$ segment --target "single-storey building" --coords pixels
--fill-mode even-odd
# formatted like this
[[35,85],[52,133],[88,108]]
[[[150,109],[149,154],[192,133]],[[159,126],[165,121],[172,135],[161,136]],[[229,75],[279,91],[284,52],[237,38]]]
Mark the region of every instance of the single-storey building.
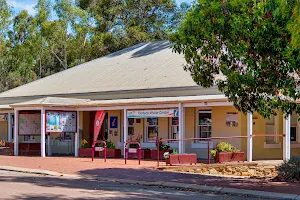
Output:
[[[141,147],[150,149],[155,148],[155,140],[157,136],[164,139],[179,139],[179,141],[172,141],[168,142],[171,147],[178,149],[180,153],[196,153],[199,158],[207,158],[207,148],[215,146],[218,142],[225,141],[234,145],[246,153],[248,161],[260,159],[289,159],[291,155],[300,155],[300,124],[295,113],[285,118],[281,115],[273,116],[269,119],[265,119],[257,113],[244,114],[239,112],[217,88],[203,88],[195,84],[189,73],[183,70],[185,62],[184,56],[173,52],[168,41],[142,43],[74,67],[8,91],[0,93],[0,138],[9,142],[14,142],[14,155],[20,155],[19,143],[37,143],[40,147],[39,154],[43,157],[47,155],[62,154],[69,154],[78,156],[78,149],[84,139],[91,145],[93,138],[94,122],[95,114],[99,109],[107,112],[98,139],[104,139],[112,142],[124,152],[124,142],[130,137],[142,136]],[[209,142],[201,140],[181,140],[188,138],[212,138]],[[64,127],[57,126],[57,121],[66,120]]]

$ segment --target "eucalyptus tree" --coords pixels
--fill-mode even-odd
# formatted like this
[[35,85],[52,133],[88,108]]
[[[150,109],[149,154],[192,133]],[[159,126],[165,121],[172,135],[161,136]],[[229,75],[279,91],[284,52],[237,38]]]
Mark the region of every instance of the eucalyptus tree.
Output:
[[196,83],[205,87],[217,86],[239,110],[244,112],[251,111],[258,111],[263,117],[268,117],[272,114],[276,114],[279,109],[286,113],[291,113],[294,109],[300,115],[300,105],[296,103],[300,96],[299,88],[300,62],[300,0],[253,0],[249,1],[239,0],[229,0],[225,1],[213,0],[199,0],[186,15],[177,31],[171,37],[174,51],[184,54],[187,63],[185,69],[190,71],[193,78]]

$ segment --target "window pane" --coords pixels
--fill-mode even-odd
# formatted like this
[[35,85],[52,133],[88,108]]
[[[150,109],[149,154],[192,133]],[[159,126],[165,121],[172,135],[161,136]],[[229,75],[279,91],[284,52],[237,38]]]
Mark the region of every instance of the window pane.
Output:
[[179,127],[177,126],[171,126],[171,138],[169,139],[178,139]]
[[291,127],[290,130],[291,137],[291,141],[297,141],[297,131],[296,127]]
[[134,124],[134,118],[129,118],[128,120],[128,124],[129,126],[133,126]]
[[172,125],[178,125],[178,117],[172,117]]
[[211,113],[200,113],[199,111],[199,123],[198,121],[199,125],[204,124],[211,124],[212,122],[211,117]]
[[134,135],[134,127],[128,127],[128,135]]
[[147,128],[148,130],[147,129],[148,133],[148,136],[147,137],[148,141],[154,141],[158,135],[158,127],[156,126],[152,126]]
[[154,126],[158,125],[158,118],[147,118],[147,122],[148,126]]

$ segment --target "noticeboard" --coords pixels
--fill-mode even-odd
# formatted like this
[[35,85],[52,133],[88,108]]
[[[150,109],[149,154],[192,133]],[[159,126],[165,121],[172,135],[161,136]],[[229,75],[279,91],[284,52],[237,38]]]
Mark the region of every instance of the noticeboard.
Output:
[[19,135],[37,135],[41,134],[41,114],[39,113],[24,113],[19,115]]
[[77,126],[76,127],[77,121],[77,119],[76,112],[66,111],[47,111],[46,114],[46,132],[56,132],[60,133],[65,132],[76,132]]

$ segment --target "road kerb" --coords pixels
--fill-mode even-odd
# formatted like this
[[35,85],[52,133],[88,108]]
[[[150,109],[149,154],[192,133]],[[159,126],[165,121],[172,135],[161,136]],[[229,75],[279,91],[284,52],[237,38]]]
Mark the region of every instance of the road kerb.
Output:
[[26,173],[30,173],[43,175],[56,176],[61,176],[69,178],[83,178],[92,180],[107,181],[113,182],[133,184],[137,184],[147,186],[161,186],[165,187],[174,188],[188,189],[197,190],[205,192],[209,192],[225,194],[238,195],[245,195],[255,197],[259,197],[273,199],[281,199],[300,200],[300,195],[295,194],[277,193],[269,192],[254,190],[239,189],[231,188],[225,188],[213,186],[200,185],[194,184],[190,184],[174,182],[169,182],[159,181],[153,182],[133,180],[126,179],[106,178],[98,178],[88,177],[77,175],[63,174],[51,171],[45,170],[32,169],[16,167],[4,166],[0,166],[0,170],[11,171]]
[[186,188],[191,189],[203,191],[218,193],[224,188],[222,187],[212,186],[202,185],[192,184],[188,184],[186,187]]
[[293,200],[297,198],[298,196],[299,195],[295,194],[277,193],[261,191],[253,190],[242,189],[228,188],[223,188],[219,193],[227,194],[244,195],[250,196],[267,198],[274,199],[286,199]]

